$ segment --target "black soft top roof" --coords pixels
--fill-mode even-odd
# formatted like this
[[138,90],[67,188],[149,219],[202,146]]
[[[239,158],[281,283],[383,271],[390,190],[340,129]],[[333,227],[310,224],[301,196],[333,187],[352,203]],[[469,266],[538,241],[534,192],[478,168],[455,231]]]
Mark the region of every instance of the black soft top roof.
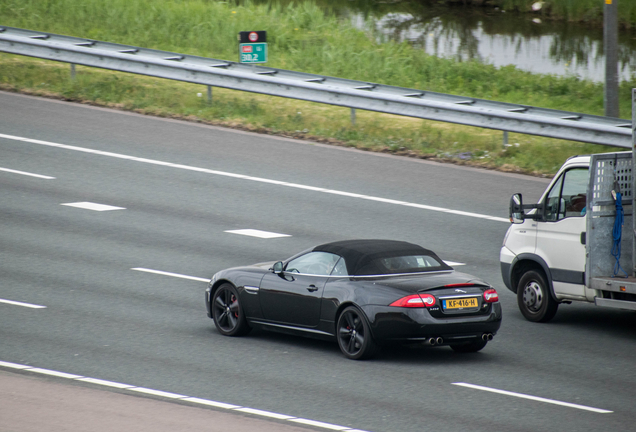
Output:
[[[429,267],[425,271],[453,270],[432,251],[415,244],[402,241],[386,240],[364,240],[347,240],[328,243],[317,246],[312,251],[330,252],[342,256],[345,260],[349,275],[366,275],[381,274],[385,273],[378,268],[376,272],[369,265],[375,260],[379,258],[384,258],[414,255],[426,255],[434,258],[440,263],[440,267]],[[364,272],[360,271],[364,266]]]

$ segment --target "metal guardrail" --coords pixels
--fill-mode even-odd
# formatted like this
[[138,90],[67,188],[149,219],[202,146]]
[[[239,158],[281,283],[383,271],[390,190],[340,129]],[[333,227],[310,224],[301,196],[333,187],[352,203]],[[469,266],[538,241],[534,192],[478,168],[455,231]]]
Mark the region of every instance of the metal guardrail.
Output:
[[218,87],[393,114],[519,133],[620,147],[631,148],[632,123],[626,120],[465,97],[291,71],[124,45],[8,27],[0,27],[0,51],[39,58]]

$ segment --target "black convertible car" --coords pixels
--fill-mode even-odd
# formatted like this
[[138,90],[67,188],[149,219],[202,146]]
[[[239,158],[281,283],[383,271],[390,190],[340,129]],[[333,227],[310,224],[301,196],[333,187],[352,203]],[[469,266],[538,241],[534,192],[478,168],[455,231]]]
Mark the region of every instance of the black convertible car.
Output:
[[297,254],[286,260],[227,269],[216,273],[210,282],[205,295],[207,312],[221,334],[231,336],[244,335],[254,326],[283,332],[337,340],[342,353],[351,360],[372,357],[378,346],[388,343],[422,343],[430,345],[448,345],[457,352],[476,352],[485,347],[500,327],[502,314],[497,292],[489,284],[470,275],[456,272],[431,251],[411,243],[386,240],[349,240],[323,244]]

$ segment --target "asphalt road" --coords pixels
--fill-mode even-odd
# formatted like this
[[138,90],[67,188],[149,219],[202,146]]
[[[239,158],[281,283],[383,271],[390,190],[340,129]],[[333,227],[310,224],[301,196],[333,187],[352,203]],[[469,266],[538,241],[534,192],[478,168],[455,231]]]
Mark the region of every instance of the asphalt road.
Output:
[[[510,194],[523,191],[525,203],[537,199],[547,184],[547,180],[376,154],[0,92],[0,299],[47,307],[41,309],[0,301],[0,360],[247,407],[368,431],[633,431],[636,390],[636,314],[577,304],[563,306],[550,324],[533,324],[522,319],[513,294],[502,285],[497,258],[504,234]],[[372,361],[357,362],[344,359],[336,344],[259,331],[242,338],[221,337],[205,314],[203,299],[206,278],[226,267],[283,258],[319,243],[348,238],[389,238],[416,242],[437,252],[445,260],[463,264],[457,268],[490,281],[498,290],[504,311],[503,328],[481,353],[460,355],[447,348],[408,348],[385,351]],[[249,228],[288,236],[260,238],[226,232]],[[85,202],[117,207],[106,212],[81,207]],[[465,383],[514,393],[496,393],[453,383]],[[133,269],[143,269],[177,274],[172,276]]]

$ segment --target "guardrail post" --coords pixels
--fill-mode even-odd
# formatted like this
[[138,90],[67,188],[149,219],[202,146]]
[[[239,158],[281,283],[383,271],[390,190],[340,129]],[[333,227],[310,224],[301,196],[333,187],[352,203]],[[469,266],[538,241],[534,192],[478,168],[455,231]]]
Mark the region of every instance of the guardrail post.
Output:
[[351,122],[354,127],[356,124],[356,112],[355,108],[351,108]]
[[209,85],[207,87],[207,101],[208,105],[211,105],[212,103],[212,87],[213,86]]
[[503,131],[503,148],[505,149],[507,147],[508,143],[508,131]]
[[76,75],[75,64],[71,63],[70,66],[70,71],[71,79],[74,80]]
[[605,0],[604,13],[604,50],[606,59],[605,72],[605,93],[604,98],[605,112],[605,116],[619,118],[619,99],[618,95],[619,89],[618,58],[618,0]]

